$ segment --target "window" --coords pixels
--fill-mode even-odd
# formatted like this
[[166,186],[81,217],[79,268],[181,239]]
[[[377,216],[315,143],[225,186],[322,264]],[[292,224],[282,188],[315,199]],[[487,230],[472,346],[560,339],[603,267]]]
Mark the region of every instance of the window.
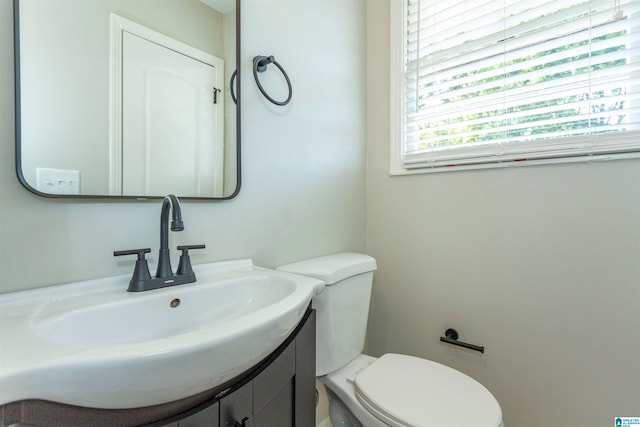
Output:
[[634,0],[392,0],[391,26],[392,82],[392,174],[565,161],[636,156],[640,153],[640,1]]

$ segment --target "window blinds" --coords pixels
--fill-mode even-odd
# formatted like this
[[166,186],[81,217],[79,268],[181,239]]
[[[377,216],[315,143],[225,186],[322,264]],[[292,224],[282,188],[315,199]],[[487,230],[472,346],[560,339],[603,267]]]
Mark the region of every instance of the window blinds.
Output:
[[640,0],[449,0],[405,0],[404,81],[404,145],[403,162],[406,169],[639,151],[640,144]]

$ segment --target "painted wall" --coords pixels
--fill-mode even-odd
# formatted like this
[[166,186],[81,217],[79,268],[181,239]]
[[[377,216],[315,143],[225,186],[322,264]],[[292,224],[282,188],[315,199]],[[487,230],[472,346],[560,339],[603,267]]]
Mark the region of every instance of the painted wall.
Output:
[[[365,250],[365,81],[365,14],[364,1],[340,0],[298,0],[276,1],[244,0],[242,8],[242,72],[242,150],[243,184],[239,197],[227,202],[183,202],[184,233],[171,233],[170,245],[205,243],[208,249],[192,255],[194,264],[218,260],[249,257],[261,266],[272,267],[308,257],[345,250],[361,251]],[[132,272],[133,261],[113,257],[112,250],[145,247],[153,248],[151,266],[155,264],[159,235],[160,202],[120,202],[52,200],[32,195],[20,186],[14,172],[14,142],[12,1],[0,0],[0,145],[0,293],[66,282]],[[294,85],[294,98],[285,109],[271,106],[259,94],[250,71],[252,57],[261,54],[273,54],[287,70]],[[173,253],[174,269],[179,258]]]
[[[640,309],[640,160],[433,174],[389,178],[389,0],[367,0],[368,34],[368,112],[367,249],[378,261],[368,335],[368,351],[375,356],[388,352],[408,353],[442,362],[473,376],[491,390],[501,404],[507,427],[602,426],[613,425],[614,416],[640,415]],[[456,327],[462,340],[486,346],[486,354],[457,349],[438,341],[448,327]]]

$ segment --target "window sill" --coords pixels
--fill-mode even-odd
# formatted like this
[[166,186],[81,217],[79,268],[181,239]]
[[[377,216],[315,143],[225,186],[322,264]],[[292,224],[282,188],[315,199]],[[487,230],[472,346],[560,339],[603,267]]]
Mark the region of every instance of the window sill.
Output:
[[392,165],[389,172],[389,176],[399,176],[420,174],[443,173],[461,171],[507,168],[515,168],[535,166],[583,163],[603,162],[614,160],[640,159],[640,152],[634,152],[632,153],[601,154],[545,159],[537,159],[499,162],[459,165],[430,167],[418,166],[411,168],[405,168],[399,165]]

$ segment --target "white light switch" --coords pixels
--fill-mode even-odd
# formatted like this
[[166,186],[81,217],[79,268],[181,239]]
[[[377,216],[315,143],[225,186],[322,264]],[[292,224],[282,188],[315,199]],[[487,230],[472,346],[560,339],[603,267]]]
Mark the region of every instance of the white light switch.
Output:
[[80,194],[80,171],[76,170],[68,170],[44,168],[37,168],[36,172],[37,176],[37,190],[45,193],[54,194],[70,194],[68,195]]

